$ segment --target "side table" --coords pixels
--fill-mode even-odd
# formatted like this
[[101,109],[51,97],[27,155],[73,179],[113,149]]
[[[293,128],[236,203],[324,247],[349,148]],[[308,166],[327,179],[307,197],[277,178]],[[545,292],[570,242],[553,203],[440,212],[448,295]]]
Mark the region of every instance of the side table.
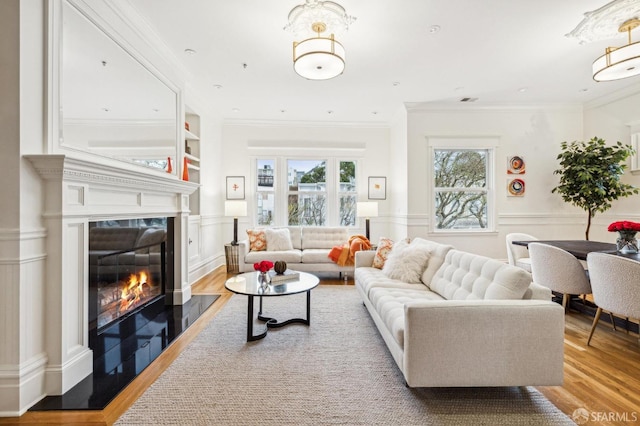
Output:
[[239,250],[238,245],[225,244],[225,249],[226,265],[227,273],[239,273]]

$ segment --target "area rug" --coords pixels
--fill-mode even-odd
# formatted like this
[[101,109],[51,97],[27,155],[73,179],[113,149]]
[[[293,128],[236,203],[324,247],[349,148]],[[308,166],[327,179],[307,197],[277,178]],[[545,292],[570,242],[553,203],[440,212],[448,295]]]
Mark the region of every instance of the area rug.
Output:
[[[405,386],[405,382],[354,287],[321,285],[311,292],[311,325],[293,324],[277,329],[271,329],[265,339],[246,343],[247,298],[235,294],[228,303],[172,364],[118,420],[117,425],[467,425],[566,425],[575,424],[533,387],[412,389]],[[281,320],[305,316],[305,294],[264,298],[264,314]],[[260,332],[263,325],[255,324],[254,333]]]

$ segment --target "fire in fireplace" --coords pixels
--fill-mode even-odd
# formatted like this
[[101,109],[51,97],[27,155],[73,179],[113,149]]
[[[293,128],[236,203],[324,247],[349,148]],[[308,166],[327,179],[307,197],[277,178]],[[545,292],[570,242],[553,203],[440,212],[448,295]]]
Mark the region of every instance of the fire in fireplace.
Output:
[[154,280],[148,270],[145,269],[137,273],[131,273],[126,279],[111,283],[97,283],[98,309],[97,327],[101,328],[124,315],[149,302],[162,294],[161,280]]

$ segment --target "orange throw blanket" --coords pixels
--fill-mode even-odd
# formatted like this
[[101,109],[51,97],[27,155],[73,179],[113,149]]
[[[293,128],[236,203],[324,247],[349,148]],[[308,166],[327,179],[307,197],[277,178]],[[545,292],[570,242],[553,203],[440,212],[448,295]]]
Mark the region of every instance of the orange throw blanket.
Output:
[[349,238],[349,242],[341,246],[334,246],[331,250],[328,256],[331,260],[341,266],[349,266],[354,265],[355,253],[360,250],[369,250],[371,247],[370,241],[363,235],[354,235]]

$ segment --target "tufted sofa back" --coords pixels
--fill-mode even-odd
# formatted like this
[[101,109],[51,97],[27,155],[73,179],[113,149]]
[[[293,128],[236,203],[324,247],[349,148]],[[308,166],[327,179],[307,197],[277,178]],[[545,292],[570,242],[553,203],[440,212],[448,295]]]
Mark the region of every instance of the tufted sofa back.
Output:
[[342,245],[348,242],[348,233],[346,228],[338,227],[313,227],[302,227],[302,249],[330,249],[335,246]]
[[433,291],[448,300],[458,300],[489,299],[493,300],[506,299],[523,299],[531,282],[531,275],[523,269],[490,258],[456,250],[450,250],[447,254],[443,263],[436,273],[429,287]]

